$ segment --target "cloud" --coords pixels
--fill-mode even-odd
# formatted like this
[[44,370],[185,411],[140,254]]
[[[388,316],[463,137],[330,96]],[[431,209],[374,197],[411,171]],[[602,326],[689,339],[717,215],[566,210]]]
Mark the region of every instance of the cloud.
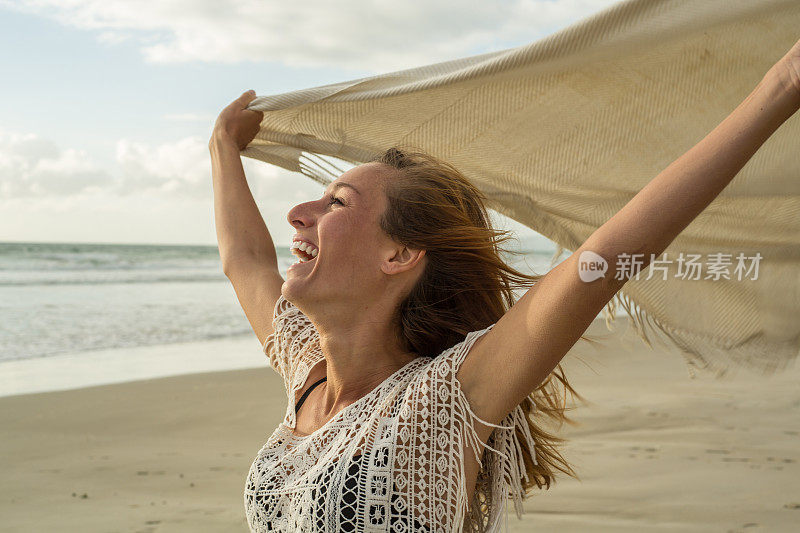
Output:
[[[0,199],[11,199],[63,197],[100,193],[122,197],[146,192],[153,197],[175,197],[199,199],[213,198],[211,163],[207,140],[198,136],[191,136],[171,142],[156,144],[120,138],[116,143],[114,162],[109,166],[100,165],[83,150],[61,147],[53,141],[31,133],[26,134],[0,131]],[[296,193],[294,173],[248,158],[241,158],[250,189],[255,196],[266,195],[283,180],[283,190],[271,191],[283,198],[289,198]]]
[[94,188],[101,188],[110,182],[110,175],[93,162],[84,150],[61,149],[53,142],[33,134],[23,134],[0,131],[0,198],[16,198],[49,196],[71,194]]
[[[118,194],[129,194],[142,191],[148,191],[160,194],[199,198],[213,198],[211,159],[208,148],[208,140],[197,136],[191,136],[177,141],[155,145],[124,139],[119,140],[116,145],[117,181],[115,189]],[[273,182],[281,176],[293,174],[277,167],[242,157],[243,168],[253,194],[260,192],[266,183]]]
[[438,62],[528,43],[614,4],[618,0],[510,0],[499,2],[452,0],[383,0],[371,2],[312,0],[289,2],[274,0],[153,0],[132,2],[128,0],[23,0],[10,4],[1,1],[7,7],[53,19],[64,25],[94,32],[102,43],[134,42],[140,47],[145,60],[152,63],[213,62],[226,63],[253,62],[278,62],[297,67],[326,67],[386,72]]
[[[195,196],[201,193],[201,185],[207,185],[210,173],[210,168],[207,142],[203,142],[197,137],[189,137],[178,141],[154,146],[125,139],[119,140],[116,145],[116,160],[118,172],[117,192],[121,194],[129,194],[145,190],[154,190],[162,192]],[[202,187],[204,196],[208,194],[206,187]]]
[[[82,151],[63,147],[52,140],[33,134],[0,131],[0,211],[4,220],[0,227],[0,240],[124,242],[215,242],[214,211],[214,192],[207,138],[193,136],[162,144],[126,139],[117,140],[111,162],[101,165]],[[298,203],[321,198],[323,187],[304,176],[249,158],[241,158],[248,186],[269,228],[275,232],[274,243],[287,246],[293,231],[286,218],[290,209]]]

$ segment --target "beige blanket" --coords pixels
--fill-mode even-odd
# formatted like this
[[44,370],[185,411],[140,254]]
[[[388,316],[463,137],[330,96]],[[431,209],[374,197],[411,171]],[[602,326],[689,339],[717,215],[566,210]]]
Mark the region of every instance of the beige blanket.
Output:
[[[748,95],[767,71],[800,38],[800,3],[796,0],[632,0],[619,3],[544,39],[516,48],[411,69],[255,99],[248,107],[265,112],[260,133],[242,154],[304,174],[326,185],[342,173],[329,156],[359,164],[397,143],[416,146],[452,163],[488,195],[491,207],[551,239],[566,250],[574,250],[633,197],[646,183],[710,132]],[[631,316],[643,341],[653,336],[676,345],[684,352],[690,377],[699,368],[721,375],[742,368],[766,374],[785,368],[797,356],[800,343],[800,117],[794,115],[774,133],[716,200],[671,243],[662,258],[668,270],[629,281],[604,311],[608,322],[618,304]],[[678,254],[697,254],[700,271],[679,271]],[[745,270],[735,270],[740,252]]]

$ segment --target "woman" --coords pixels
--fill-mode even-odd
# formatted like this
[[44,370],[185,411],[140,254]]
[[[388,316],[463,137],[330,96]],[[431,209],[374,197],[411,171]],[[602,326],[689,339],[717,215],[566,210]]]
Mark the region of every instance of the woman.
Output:
[[[490,228],[481,193],[451,165],[418,151],[390,149],[372,161],[345,172],[329,186],[322,198],[295,206],[286,217],[295,230],[293,251],[300,259],[281,277],[273,244],[246,183],[239,155],[258,131],[263,114],[245,109],[256,94],[248,91],[219,114],[209,145],[212,156],[216,227],[223,267],[273,368],[283,377],[289,401],[284,419],[259,452],[248,474],[244,498],[249,527],[254,531],[493,531],[499,529],[507,495],[511,495],[518,513],[528,488],[549,486],[555,470],[575,475],[554,447],[561,440],[543,431],[532,419],[537,410],[558,421],[567,421],[553,377],[574,393],[558,364],[626,280],[609,275],[586,281],[578,274],[582,254],[607,263],[607,273],[616,273],[616,258],[625,253],[656,257],[718,195],[771,134],[800,108],[800,40],[765,76],[748,97],[703,140],[659,174],[576,251],[544,276],[527,276],[505,265],[499,255],[500,233]],[[520,280],[534,285],[514,304],[511,286]]]

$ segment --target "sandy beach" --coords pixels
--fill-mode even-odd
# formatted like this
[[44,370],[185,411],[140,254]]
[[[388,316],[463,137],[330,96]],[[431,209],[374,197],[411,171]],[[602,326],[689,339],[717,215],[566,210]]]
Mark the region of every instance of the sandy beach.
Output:
[[[579,425],[564,427],[561,434],[571,439],[564,452],[582,479],[561,478],[547,491],[536,492],[526,502],[524,520],[509,516],[510,531],[608,532],[633,531],[795,532],[800,518],[800,373],[797,365],[778,376],[762,377],[743,372],[722,381],[703,374],[691,381],[681,357],[676,351],[651,351],[627,329],[621,318],[614,334],[596,320],[587,333],[606,336],[602,350],[580,341],[563,362],[572,384],[592,404],[571,411]],[[286,406],[282,380],[266,365],[262,368],[185,375],[46,393],[25,394],[0,398],[0,411],[3,482],[0,488],[1,532],[218,532],[247,531],[242,496],[246,473],[255,454],[279,422]]]

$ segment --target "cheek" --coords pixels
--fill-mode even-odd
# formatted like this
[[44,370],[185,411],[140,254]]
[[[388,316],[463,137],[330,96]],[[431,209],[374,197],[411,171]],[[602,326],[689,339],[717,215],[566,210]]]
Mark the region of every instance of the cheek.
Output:
[[344,213],[338,213],[339,216],[334,219],[333,215],[319,228],[321,241],[328,251],[323,250],[323,254],[330,257],[334,262],[342,265],[350,271],[372,271],[380,267],[382,242],[377,239],[373,220],[350,216]]
[[371,240],[368,236],[354,235],[338,241],[339,245],[335,247],[333,258],[336,265],[341,265],[343,270],[352,273],[356,272],[360,275],[374,271],[380,267],[381,258],[378,244]]

